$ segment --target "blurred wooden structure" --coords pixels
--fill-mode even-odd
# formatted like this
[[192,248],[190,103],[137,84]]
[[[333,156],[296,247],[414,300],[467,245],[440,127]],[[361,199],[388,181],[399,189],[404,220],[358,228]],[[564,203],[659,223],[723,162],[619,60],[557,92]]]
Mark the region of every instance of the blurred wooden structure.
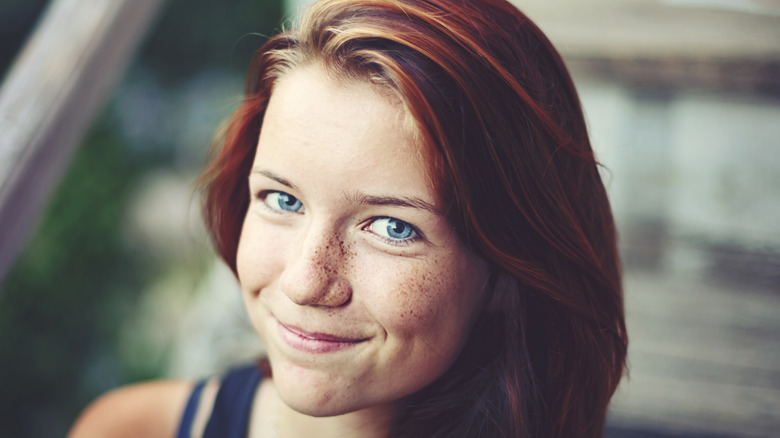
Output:
[[64,172],[83,135],[122,74],[163,0],[53,0],[5,79],[0,90],[0,201],[0,282],[37,221],[40,213]]
[[[772,438],[780,436],[780,235],[771,221],[778,223],[777,208],[757,205],[775,200],[773,187],[744,185],[755,196],[744,196],[742,182],[770,180],[780,154],[770,119],[780,108],[780,2],[772,0],[512,0],[542,28],[562,54],[577,80],[609,84],[603,88],[619,95],[611,123],[623,133],[610,145],[625,161],[606,163],[615,182],[611,196],[631,185],[630,195],[612,202],[629,214],[617,212],[624,260],[629,268],[625,276],[626,313],[629,335],[629,376],[623,381],[611,406],[609,438],[635,437],[660,438]],[[704,191],[703,186],[723,188],[724,178],[733,184],[732,198],[713,199],[718,190]],[[762,211],[769,221],[749,220],[751,215],[732,212],[736,205],[747,211]],[[706,226],[697,220],[706,215],[717,217],[720,226]],[[690,204],[683,215],[674,202]],[[710,111],[693,114],[706,106]]]
[[768,288],[733,284],[718,280],[662,275],[653,272],[629,271],[625,277],[627,321],[630,338],[629,368],[630,374],[622,383],[613,401],[610,416],[611,424],[633,430],[644,430],[662,437],[774,438],[780,429],[780,328],[780,295]]
[[774,0],[511,0],[540,26],[562,54],[574,73],[619,81],[636,89],[701,91],[712,90],[780,96],[780,1]]

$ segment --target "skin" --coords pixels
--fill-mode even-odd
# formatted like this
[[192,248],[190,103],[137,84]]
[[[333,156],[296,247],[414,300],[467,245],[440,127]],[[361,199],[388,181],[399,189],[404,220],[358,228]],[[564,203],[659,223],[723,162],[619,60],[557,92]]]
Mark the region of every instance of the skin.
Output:
[[420,150],[404,127],[404,112],[400,103],[371,83],[329,77],[320,67],[311,64],[294,68],[277,81],[265,115],[249,183],[251,199],[239,242],[237,269],[248,313],[269,354],[274,377],[262,383],[258,416],[266,419],[252,426],[255,431],[274,428],[282,436],[304,436],[316,429],[320,436],[381,436],[386,434],[399,400],[431,383],[449,367],[460,351],[475,320],[484,305],[488,265],[464,247],[440,211],[440,201],[431,185]]
[[[267,109],[249,182],[251,202],[243,227],[237,257],[238,274],[248,312],[267,349],[274,376],[263,380],[257,392],[249,427],[249,437],[386,437],[401,399],[434,381],[456,358],[486,300],[487,264],[464,247],[440,211],[440,202],[429,180],[420,150],[404,127],[404,109],[386,90],[359,81],[328,78],[317,65],[299,66],[278,80]],[[185,381],[161,381],[127,386],[106,394],[91,404],[74,424],[69,438],[144,436],[149,437],[173,437],[193,384]],[[199,410],[208,415],[217,385],[203,398]],[[319,341],[307,339],[280,327],[280,322]],[[323,337],[353,340],[349,342],[322,341]]]
[[112,391],[102,396],[88,406],[71,428],[67,438],[96,438],[171,437],[175,435],[184,405],[193,386],[192,382],[168,380],[143,383],[123,387]]

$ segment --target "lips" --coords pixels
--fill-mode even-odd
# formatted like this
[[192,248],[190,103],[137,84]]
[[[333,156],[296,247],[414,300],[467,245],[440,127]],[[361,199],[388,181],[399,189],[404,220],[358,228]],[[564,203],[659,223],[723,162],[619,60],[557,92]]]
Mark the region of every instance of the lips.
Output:
[[332,334],[319,332],[315,333],[309,332],[296,327],[286,325],[278,321],[278,330],[281,337],[288,345],[295,349],[306,352],[313,353],[327,353],[347,349],[369,340],[369,338],[358,338],[344,337]]

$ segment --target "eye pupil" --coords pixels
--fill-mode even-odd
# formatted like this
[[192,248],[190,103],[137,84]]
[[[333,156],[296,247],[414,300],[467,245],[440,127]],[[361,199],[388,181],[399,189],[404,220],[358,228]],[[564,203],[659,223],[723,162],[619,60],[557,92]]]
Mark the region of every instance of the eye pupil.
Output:
[[298,199],[291,195],[284,193],[279,193],[278,198],[278,204],[281,209],[287,211],[295,211],[299,210],[302,205]]
[[406,239],[410,237],[412,233],[412,229],[405,223],[399,220],[394,219],[390,219],[387,223],[387,232],[390,237],[396,239]]

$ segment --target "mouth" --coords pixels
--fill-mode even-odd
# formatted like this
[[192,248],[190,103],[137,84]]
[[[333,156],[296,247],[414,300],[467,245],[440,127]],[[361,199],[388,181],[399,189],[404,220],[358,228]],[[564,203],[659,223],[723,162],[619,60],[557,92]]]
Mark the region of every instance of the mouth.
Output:
[[312,333],[293,326],[289,326],[277,321],[279,333],[283,341],[296,350],[312,353],[327,353],[347,349],[369,340],[369,338],[356,338],[344,337],[327,333]]

